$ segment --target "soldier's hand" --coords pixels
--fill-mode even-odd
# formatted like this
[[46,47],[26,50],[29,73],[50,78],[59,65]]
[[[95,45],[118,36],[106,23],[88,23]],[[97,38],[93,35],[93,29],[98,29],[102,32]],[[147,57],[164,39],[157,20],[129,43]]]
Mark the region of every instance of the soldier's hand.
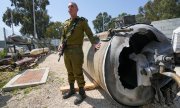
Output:
[[62,45],[59,45],[58,50],[59,53],[62,47]]
[[99,50],[101,46],[101,45],[100,41],[99,43],[95,44],[94,45],[95,50]]

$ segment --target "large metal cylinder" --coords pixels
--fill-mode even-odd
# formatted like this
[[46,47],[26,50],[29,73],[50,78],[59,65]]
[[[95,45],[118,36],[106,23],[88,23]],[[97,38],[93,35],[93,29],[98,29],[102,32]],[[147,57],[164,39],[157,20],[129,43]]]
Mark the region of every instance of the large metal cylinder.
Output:
[[120,32],[112,34],[108,32],[101,33],[97,35],[101,41],[101,46],[99,50],[95,51],[90,42],[88,41],[84,41],[83,49],[84,51],[84,63],[83,68],[102,88],[116,101],[122,104],[132,106],[136,106],[145,104],[151,100],[154,96],[154,91],[151,85],[150,80],[151,74],[147,73],[147,75],[142,74],[143,69],[146,69],[146,64],[151,65],[149,64],[154,63],[154,52],[156,48],[159,54],[173,55],[173,50],[170,41],[159,31],[153,27],[149,25],[142,24],[139,24],[128,27],[127,29],[130,28],[134,30],[130,32]]

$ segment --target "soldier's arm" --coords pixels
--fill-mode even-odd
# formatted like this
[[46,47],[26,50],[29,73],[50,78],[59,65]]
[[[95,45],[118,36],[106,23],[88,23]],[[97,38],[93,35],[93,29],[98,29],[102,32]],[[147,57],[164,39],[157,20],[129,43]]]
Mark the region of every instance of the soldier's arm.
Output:
[[94,37],[92,32],[87,22],[87,20],[83,20],[83,27],[85,32],[89,39],[91,43],[91,44],[95,44],[98,43],[98,38]]
[[62,33],[62,34],[59,41],[58,52],[60,50],[63,40],[64,42],[65,36],[65,31],[63,26],[61,31]]

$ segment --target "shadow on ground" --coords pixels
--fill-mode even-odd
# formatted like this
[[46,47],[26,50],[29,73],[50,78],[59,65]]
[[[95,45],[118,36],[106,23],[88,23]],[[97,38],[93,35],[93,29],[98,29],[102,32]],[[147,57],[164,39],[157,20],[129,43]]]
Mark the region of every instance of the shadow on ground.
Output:
[[123,105],[118,103],[111,98],[103,89],[99,88],[97,90],[103,95],[104,99],[92,98],[91,96],[87,96],[85,100],[86,103],[90,105],[94,108],[110,108],[108,107],[115,108],[139,108],[137,107],[132,107]]
[[[88,97],[84,100],[94,108],[109,108],[111,105],[111,108],[140,108],[138,107],[132,107],[120,104],[121,103],[118,103],[114,100],[100,87],[98,87],[97,90],[101,93],[104,98],[104,99],[93,98],[89,96],[86,96]],[[95,82],[94,81],[88,73],[84,70],[83,71],[84,73],[91,82]]]
[[0,94],[0,108],[6,106],[7,105],[7,101],[10,99],[11,99],[12,96],[8,95],[3,96],[3,95]]

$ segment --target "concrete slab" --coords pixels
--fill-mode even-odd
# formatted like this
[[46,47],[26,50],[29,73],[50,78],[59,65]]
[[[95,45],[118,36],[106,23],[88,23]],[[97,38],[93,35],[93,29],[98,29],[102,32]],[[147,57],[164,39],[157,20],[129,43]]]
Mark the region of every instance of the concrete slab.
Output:
[[48,76],[49,70],[49,68],[41,68],[39,69],[29,69],[25,71],[20,74],[17,75],[8,82],[2,89],[4,91],[9,91],[16,88],[23,88],[36,85],[42,84],[46,82]]

